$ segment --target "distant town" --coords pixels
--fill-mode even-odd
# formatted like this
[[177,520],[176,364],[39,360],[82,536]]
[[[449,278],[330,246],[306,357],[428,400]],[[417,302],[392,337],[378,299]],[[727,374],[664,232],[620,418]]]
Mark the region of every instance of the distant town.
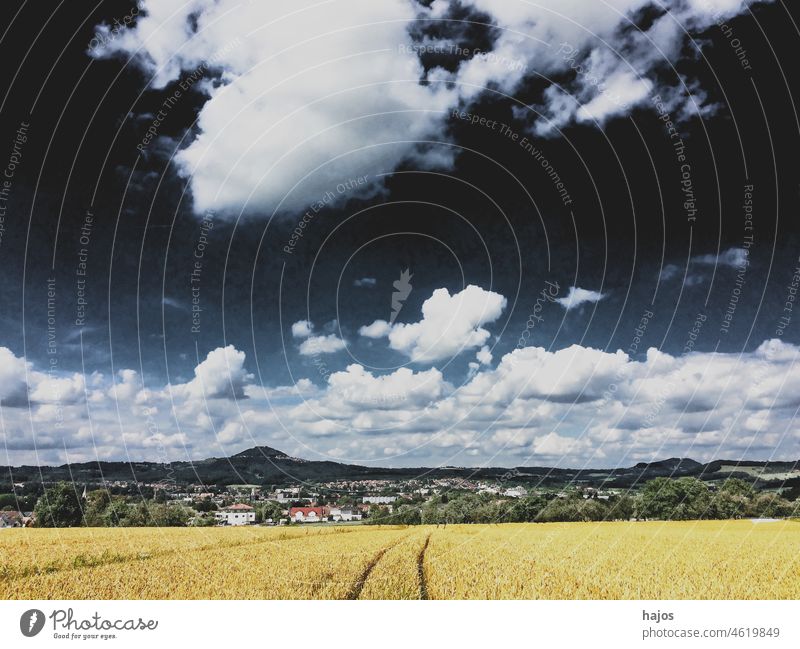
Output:
[[[668,520],[789,517],[800,515],[800,470],[795,463],[700,463],[684,459],[674,459],[622,469],[589,472],[555,469],[456,469],[416,470],[394,478],[346,478],[294,481],[288,473],[282,483],[265,484],[178,482],[158,464],[161,480],[147,481],[97,477],[89,465],[70,466],[77,478],[71,481],[57,479],[63,467],[53,467],[31,474],[26,468],[8,469],[10,477],[27,475],[30,479],[0,484],[0,528],[32,526],[47,527],[92,526],[186,526],[428,524],[625,520]],[[273,452],[273,456],[259,460],[266,466],[280,465],[316,474],[323,471],[358,474],[364,467],[308,462]],[[267,471],[257,467],[254,453],[246,452],[225,460],[247,462],[248,471]],[[143,473],[154,468],[137,465]],[[206,469],[218,459],[204,463]]]

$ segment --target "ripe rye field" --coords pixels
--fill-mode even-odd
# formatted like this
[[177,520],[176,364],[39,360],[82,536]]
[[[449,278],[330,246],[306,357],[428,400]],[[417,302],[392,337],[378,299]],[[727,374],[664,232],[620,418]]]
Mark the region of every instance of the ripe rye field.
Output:
[[745,521],[514,524],[395,527],[187,528],[135,528],[11,529],[0,532],[0,599],[457,599],[466,598],[489,599],[800,599],[800,521],[757,522]]

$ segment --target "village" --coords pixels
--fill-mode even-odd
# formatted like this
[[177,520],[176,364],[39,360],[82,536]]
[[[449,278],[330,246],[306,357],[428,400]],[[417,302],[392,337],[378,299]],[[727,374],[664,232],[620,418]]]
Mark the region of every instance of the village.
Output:
[[[398,481],[384,480],[333,481],[316,484],[291,484],[287,486],[235,485],[180,485],[164,481],[151,483],[137,483],[129,481],[110,481],[94,484],[76,485],[82,510],[90,511],[99,493],[107,494],[107,500],[148,503],[185,512],[183,524],[193,526],[225,526],[313,524],[361,524],[390,519],[398,510],[421,509],[426,503],[442,501],[465,494],[473,496],[484,502],[508,503],[535,495],[564,498],[578,495],[587,498],[609,499],[615,495],[614,490],[601,491],[587,487],[533,490],[507,480],[489,481],[466,480],[458,478],[439,478]],[[31,485],[16,483],[13,494],[17,507],[6,504],[0,512],[0,529],[35,525],[34,504],[37,498],[23,495],[32,491]],[[6,495],[5,502],[12,500]]]
[[782,481],[760,480],[741,471],[736,478],[722,471],[710,481],[692,477],[662,476],[612,484],[607,476],[534,477],[513,469],[494,477],[425,475],[409,478],[340,478],[324,480],[290,480],[276,484],[233,484],[221,480],[211,483],[166,480],[140,481],[122,479],[57,481],[26,480],[9,484],[0,495],[0,529],[19,527],[218,527],[310,525],[399,525],[485,523],[558,522],[618,520],[762,518],[779,518],[796,515],[800,504],[800,488],[793,473],[769,473]]

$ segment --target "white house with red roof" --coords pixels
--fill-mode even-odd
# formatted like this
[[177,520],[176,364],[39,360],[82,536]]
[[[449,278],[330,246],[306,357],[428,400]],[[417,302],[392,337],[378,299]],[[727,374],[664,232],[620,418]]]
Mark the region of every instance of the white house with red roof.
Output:
[[297,522],[305,523],[320,522],[326,520],[328,513],[325,507],[292,507],[289,511],[289,516],[292,521]]
[[214,513],[218,525],[228,525],[235,526],[255,524],[255,511],[253,507],[245,504],[235,504],[219,510]]

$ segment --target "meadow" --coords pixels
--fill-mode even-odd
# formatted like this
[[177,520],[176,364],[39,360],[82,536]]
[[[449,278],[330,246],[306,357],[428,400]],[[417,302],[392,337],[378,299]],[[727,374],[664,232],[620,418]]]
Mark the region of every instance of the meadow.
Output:
[[727,521],[566,523],[426,526],[316,526],[312,527],[7,529],[0,532],[0,599],[800,599],[800,521]]

